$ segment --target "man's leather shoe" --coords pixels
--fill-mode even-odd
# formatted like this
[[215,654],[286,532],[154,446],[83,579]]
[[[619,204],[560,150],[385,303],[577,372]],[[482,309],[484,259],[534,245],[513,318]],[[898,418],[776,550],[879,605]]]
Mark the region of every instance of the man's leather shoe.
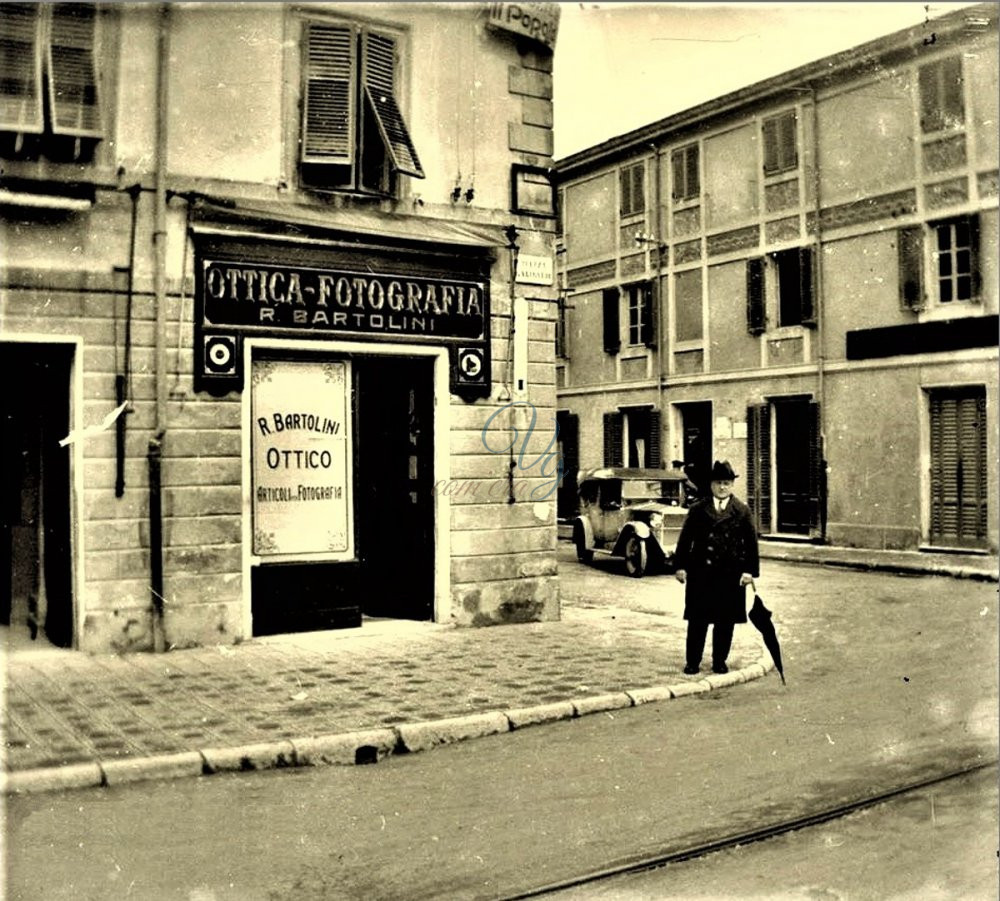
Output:
[[729,672],[727,664],[723,664],[717,665],[713,665],[713,673],[720,674],[725,674]]
[[699,673],[700,668],[695,666],[688,665],[683,670],[684,674],[689,675],[694,675]]

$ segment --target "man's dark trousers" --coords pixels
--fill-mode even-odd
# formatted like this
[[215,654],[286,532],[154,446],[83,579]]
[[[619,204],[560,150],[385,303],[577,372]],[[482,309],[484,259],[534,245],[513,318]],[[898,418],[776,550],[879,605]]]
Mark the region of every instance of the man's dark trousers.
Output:
[[[706,620],[690,619],[688,623],[686,649],[686,661],[689,668],[699,668],[702,658],[709,624]],[[719,667],[725,664],[731,648],[734,630],[734,623],[716,623],[713,627],[712,649],[713,667]]]

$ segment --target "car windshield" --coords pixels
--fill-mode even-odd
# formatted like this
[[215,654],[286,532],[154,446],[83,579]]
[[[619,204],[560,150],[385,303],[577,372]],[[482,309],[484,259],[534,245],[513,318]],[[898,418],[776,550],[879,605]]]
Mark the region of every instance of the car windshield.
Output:
[[680,482],[668,480],[650,480],[634,479],[632,480],[624,480],[622,484],[622,495],[624,499],[634,500],[653,499],[669,501],[678,501]]

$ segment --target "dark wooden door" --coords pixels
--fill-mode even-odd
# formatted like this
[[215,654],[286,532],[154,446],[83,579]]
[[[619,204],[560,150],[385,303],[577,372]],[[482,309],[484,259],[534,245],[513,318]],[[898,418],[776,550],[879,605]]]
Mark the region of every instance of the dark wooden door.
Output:
[[683,437],[683,460],[686,470],[691,474],[692,480],[697,486],[698,494],[706,494],[709,489],[709,476],[712,466],[712,405],[708,402],[681,405]]
[[930,539],[933,543],[958,547],[985,547],[987,538],[987,495],[985,391],[982,387],[933,392],[930,399],[931,464],[931,519]]

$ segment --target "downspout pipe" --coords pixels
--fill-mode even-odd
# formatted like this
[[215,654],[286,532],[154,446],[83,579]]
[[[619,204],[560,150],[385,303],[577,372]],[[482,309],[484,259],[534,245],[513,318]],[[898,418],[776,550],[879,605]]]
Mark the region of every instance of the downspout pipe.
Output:
[[[661,288],[663,281],[661,272],[663,259],[662,215],[661,156],[661,147],[655,143],[650,145],[654,153],[654,217],[655,227],[654,236],[655,240],[654,273],[655,285],[652,294],[656,305],[657,355],[656,375],[657,379],[657,409],[660,414],[661,430],[664,424],[663,395],[664,363],[666,352],[664,344],[664,325],[665,311]],[[662,433],[660,437],[661,457],[661,466],[664,462]]]
[[168,85],[170,59],[169,32],[171,15],[169,3],[162,3],[158,8],[156,157],[155,164],[153,250],[153,272],[155,312],[155,365],[156,389],[154,434],[148,445],[151,598],[153,617],[153,645],[156,652],[163,652],[166,646],[164,622],[163,530],[161,465],[164,439],[167,423],[166,394],[167,383],[166,348],[166,204],[166,192],[169,94]]
[[825,370],[824,320],[825,312],[823,273],[823,245],[819,126],[817,94],[815,83],[810,83],[810,93],[812,109],[812,158],[815,228],[814,279],[816,330],[817,389],[819,444],[819,500],[820,540],[824,545],[827,541],[827,487]]

